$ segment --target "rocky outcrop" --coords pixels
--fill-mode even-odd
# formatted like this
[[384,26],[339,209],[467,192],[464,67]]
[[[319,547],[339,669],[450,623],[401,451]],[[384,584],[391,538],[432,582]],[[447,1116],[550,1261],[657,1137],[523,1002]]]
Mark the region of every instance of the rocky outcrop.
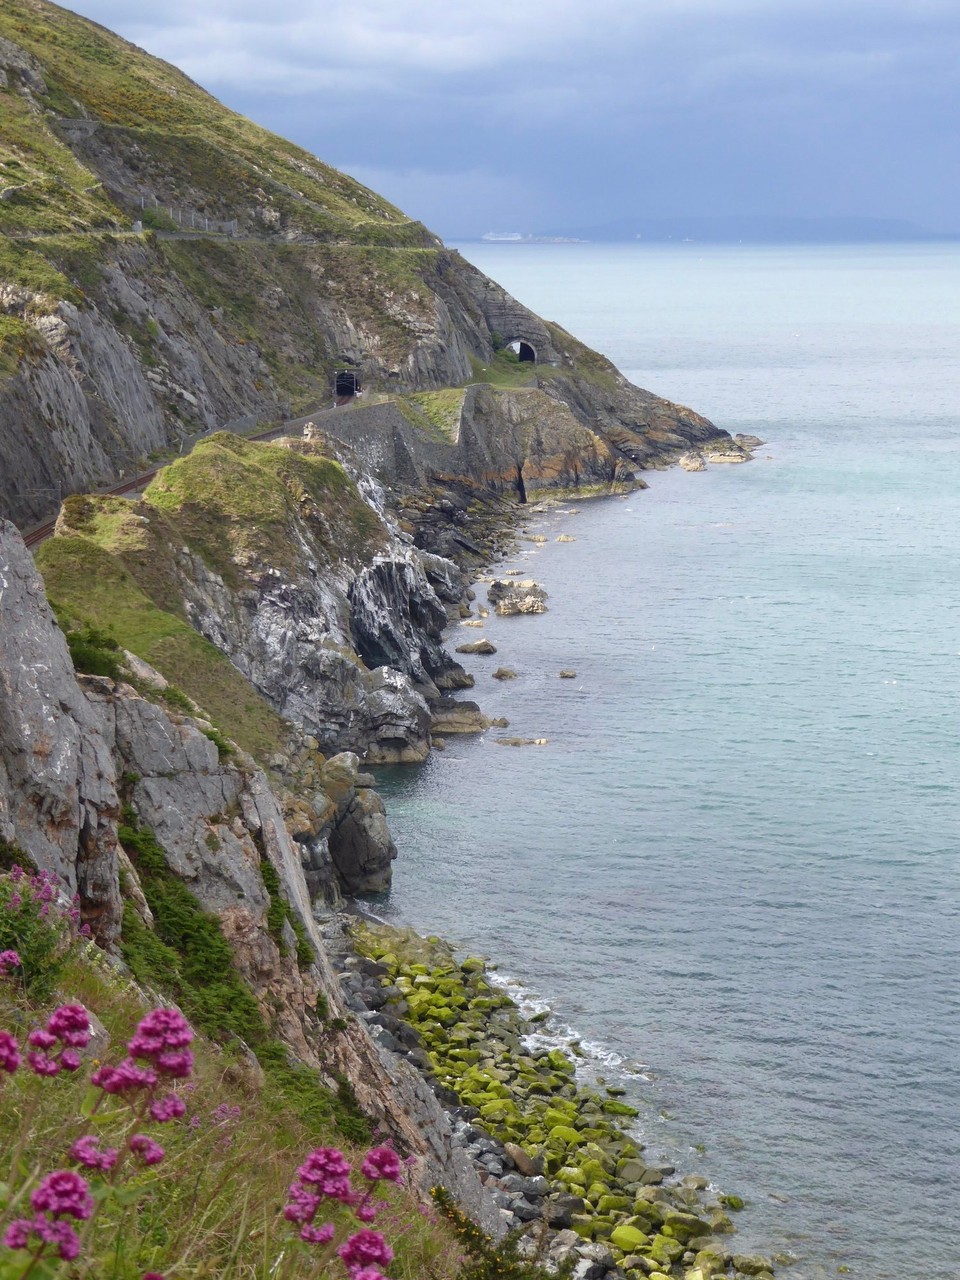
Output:
[[[0,524],[0,836],[80,895],[81,911],[105,946],[115,945],[126,900],[150,927],[152,920],[135,868],[118,843],[119,787],[138,823],[155,834],[171,874],[183,881],[205,909],[218,915],[238,968],[268,1020],[297,1060],[331,1076],[341,1072],[352,1084],[360,1104],[414,1159],[417,1178],[425,1189],[440,1181],[490,1230],[501,1231],[499,1215],[461,1146],[452,1138],[451,1120],[411,1065],[377,1047],[362,1021],[350,1017],[314,914],[318,835],[321,831],[331,865],[371,887],[383,887],[393,849],[379,800],[352,755],[312,761],[312,770],[292,756],[287,769],[301,784],[289,824],[283,811],[291,799],[275,792],[264,772],[236,749],[226,754],[205,722],[156,703],[127,684],[103,677],[75,676],[67,645],[47,604],[41,581],[16,530],[6,522]],[[261,869],[271,865],[280,893],[314,950],[311,964],[297,954],[296,937],[274,937],[267,920],[272,898]],[[341,1029],[333,1038],[319,1036],[315,1010],[321,993]],[[137,683],[163,693],[163,678],[138,662]]]
[[[217,647],[279,714],[315,740],[324,754],[352,751],[371,764],[422,762],[429,750],[430,704],[450,689],[469,687],[473,680],[440,644],[448,612],[433,586],[436,581],[449,603],[463,595],[463,581],[457,566],[437,555],[418,551],[387,517],[376,490],[362,489],[314,443],[289,440],[266,446],[217,435],[161,475],[138,505],[115,499],[74,499],[66,504],[56,530],[80,560],[84,540],[95,539],[106,512],[130,531],[122,549],[102,548],[122,560],[122,571]],[[80,569],[71,583],[68,560],[58,579],[80,616],[88,616]],[[220,486],[200,514],[192,496],[209,486]],[[165,651],[140,655],[163,670]],[[203,689],[187,690],[200,703]]]
[[488,589],[488,599],[499,616],[514,616],[522,614],[541,614],[547,611],[547,592],[533,580],[506,582],[495,580]]
[[116,767],[99,719],[77,686],[67,645],[47,603],[42,583],[16,528],[0,520],[0,839],[21,847],[38,866],[57,876],[70,894],[79,893],[85,918],[102,941],[113,942],[120,928],[116,826],[119,810]]

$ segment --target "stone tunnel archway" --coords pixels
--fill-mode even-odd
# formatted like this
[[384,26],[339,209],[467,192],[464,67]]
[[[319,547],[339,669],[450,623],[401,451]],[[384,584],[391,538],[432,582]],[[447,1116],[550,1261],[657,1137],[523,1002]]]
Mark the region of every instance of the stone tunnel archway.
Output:
[[537,355],[533,346],[528,342],[522,339],[513,339],[507,342],[506,346],[518,356],[519,363],[537,363]]

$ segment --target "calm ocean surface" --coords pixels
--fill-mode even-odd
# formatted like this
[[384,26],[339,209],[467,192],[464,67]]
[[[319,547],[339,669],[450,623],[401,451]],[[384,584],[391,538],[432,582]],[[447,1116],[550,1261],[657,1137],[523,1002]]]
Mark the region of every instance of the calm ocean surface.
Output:
[[[506,749],[489,736],[457,742],[422,767],[384,773],[389,818],[401,853],[385,914],[485,953],[552,1006],[556,1023],[608,1054],[607,1078],[625,1071],[649,1148],[747,1198],[736,1245],[800,1259],[780,1273],[797,1280],[835,1275],[840,1264],[865,1280],[960,1276],[960,377],[960,247],[504,246],[464,246],[463,253],[529,305],[606,353],[633,381],[769,442],[747,466],[649,474],[649,491],[531,520],[551,541],[504,564],[533,574],[550,592],[550,612],[457,632],[454,643],[486,634],[499,646],[496,658],[467,658],[485,711],[510,718],[512,734],[549,737],[547,748]],[[497,664],[514,666],[520,678],[500,685],[489,676]]]

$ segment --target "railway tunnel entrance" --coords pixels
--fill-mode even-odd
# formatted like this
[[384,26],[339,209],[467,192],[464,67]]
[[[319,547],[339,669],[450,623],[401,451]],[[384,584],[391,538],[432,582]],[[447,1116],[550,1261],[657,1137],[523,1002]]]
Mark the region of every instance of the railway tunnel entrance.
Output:
[[516,354],[520,363],[537,363],[537,358],[536,351],[529,343],[521,339],[516,339],[511,341],[507,344],[508,348]]

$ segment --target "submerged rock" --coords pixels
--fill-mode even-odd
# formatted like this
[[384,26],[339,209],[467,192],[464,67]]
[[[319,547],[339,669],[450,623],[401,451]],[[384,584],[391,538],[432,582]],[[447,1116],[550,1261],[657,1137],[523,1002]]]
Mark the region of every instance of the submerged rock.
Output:
[[517,672],[511,668],[503,667],[498,667],[492,674],[492,678],[499,680],[509,680],[517,678]]

